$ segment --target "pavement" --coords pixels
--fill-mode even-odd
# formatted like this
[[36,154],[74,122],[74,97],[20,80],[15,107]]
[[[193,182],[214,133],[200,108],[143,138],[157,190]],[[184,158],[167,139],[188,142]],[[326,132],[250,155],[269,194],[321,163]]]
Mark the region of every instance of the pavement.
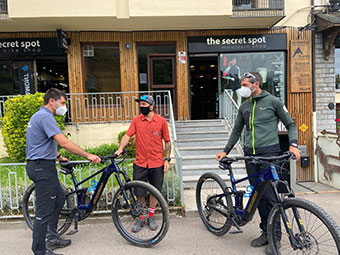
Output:
[[[259,222],[258,214],[255,215],[254,220],[247,225],[242,227],[243,233],[237,234],[232,234],[228,233],[222,236],[218,237],[212,234],[206,229],[198,216],[197,212],[193,210],[188,210],[185,217],[173,214],[170,216],[170,227],[167,236],[158,244],[151,248],[139,248],[129,243],[119,235],[113,224],[111,217],[97,217],[87,219],[80,224],[78,233],[70,237],[72,241],[72,245],[63,249],[59,249],[54,251],[68,255],[76,255],[80,254],[97,255],[122,254],[126,255],[133,254],[158,254],[190,254],[194,255],[201,254],[226,254],[231,255],[251,253],[253,255],[264,254],[264,248],[252,248],[249,242],[260,234],[258,226]],[[0,221],[0,253],[3,255],[29,255],[33,254],[30,249],[32,238],[32,233],[22,220],[14,221]],[[297,193],[298,198],[299,196],[312,201],[320,206],[330,214],[338,225],[340,225],[340,216],[338,207],[340,204],[340,191],[336,190],[326,190],[328,191],[310,192],[303,192]]]

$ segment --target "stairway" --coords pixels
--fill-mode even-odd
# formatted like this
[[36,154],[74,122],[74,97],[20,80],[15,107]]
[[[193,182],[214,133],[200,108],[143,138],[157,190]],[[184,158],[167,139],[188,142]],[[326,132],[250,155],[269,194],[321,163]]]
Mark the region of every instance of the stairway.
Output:
[[[218,168],[218,163],[216,160],[216,153],[222,152],[228,140],[230,131],[228,130],[224,120],[218,119],[213,120],[203,120],[177,121],[175,122],[177,137],[177,143],[178,149],[182,157],[182,164],[184,188],[186,189],[195,188],[198,180],[201,175],[209,171],[214,172],[221,176],[226,181],[230,180],[227,172]],[[246,176],[244,162],[235,162],[233,165],[235,179],[239,179]],[[241,155],[235,147],[229,154],[231,156]],[[246,181],[243,185],[247,185]]]

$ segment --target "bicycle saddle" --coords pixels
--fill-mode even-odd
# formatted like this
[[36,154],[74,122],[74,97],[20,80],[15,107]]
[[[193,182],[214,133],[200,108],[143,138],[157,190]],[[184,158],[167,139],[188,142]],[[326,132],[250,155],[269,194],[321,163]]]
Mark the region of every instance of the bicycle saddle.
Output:
[[73,168],[78,165],[86,163],[89,163],[89,161],[60,161],[59,164],[61,168],[60,172],[64,174],[69,174],[73,172]]

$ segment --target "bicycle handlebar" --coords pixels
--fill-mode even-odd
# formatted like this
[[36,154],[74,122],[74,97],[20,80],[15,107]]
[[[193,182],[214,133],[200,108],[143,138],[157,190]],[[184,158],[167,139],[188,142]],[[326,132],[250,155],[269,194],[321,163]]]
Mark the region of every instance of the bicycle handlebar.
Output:
[[287,159],[295,159],[294,155],[291,153],[287,151],[288,152],[284,152],[283,155],[267,157],[255,156],[246,156],[228,157],[222,158],[220,161],[220,163],[229,164],[236,162],[240,160],[249,160],[257,162],[264,161],[271,161]]

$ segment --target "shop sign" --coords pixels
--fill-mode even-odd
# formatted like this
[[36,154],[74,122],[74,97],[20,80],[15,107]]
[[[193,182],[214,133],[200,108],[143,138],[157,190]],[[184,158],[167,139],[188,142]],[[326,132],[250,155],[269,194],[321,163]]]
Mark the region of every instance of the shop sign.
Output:
[[311,52],[310,41],[306,40],[292,40],[290,46],[291,73],[291,92],[311,92],[312,88],[312,57]]
[[302,124],[299,128],[302,132],[306,132],[308,128],[308,126],[304,124]]
[[68,46],[70,43],[70,39],[68,37],[66,32],[61,29],[57,29],[57,38],[58,48],[65,50],[68,50]]
[[259,34],[257,35],[244,35],[222,36],[200,36],[188,37],[188,52],[190,53],[223,52],[232,52],[253,51],[276,50],[287,50],[286,38],[286,34]]
[[58,49],[57,38],[13,38],[9,39],[0,39],[0,57],[29,56],[38,56],[59,55],[63,55],[65,54],[63,50],[59,48]]
[[16,62],[18,63],[18,77],[20,90],[20,94],[34,94],[35,92],[34,82],[33,71],[33,66],[32,61],[24,61],[20,62]]

